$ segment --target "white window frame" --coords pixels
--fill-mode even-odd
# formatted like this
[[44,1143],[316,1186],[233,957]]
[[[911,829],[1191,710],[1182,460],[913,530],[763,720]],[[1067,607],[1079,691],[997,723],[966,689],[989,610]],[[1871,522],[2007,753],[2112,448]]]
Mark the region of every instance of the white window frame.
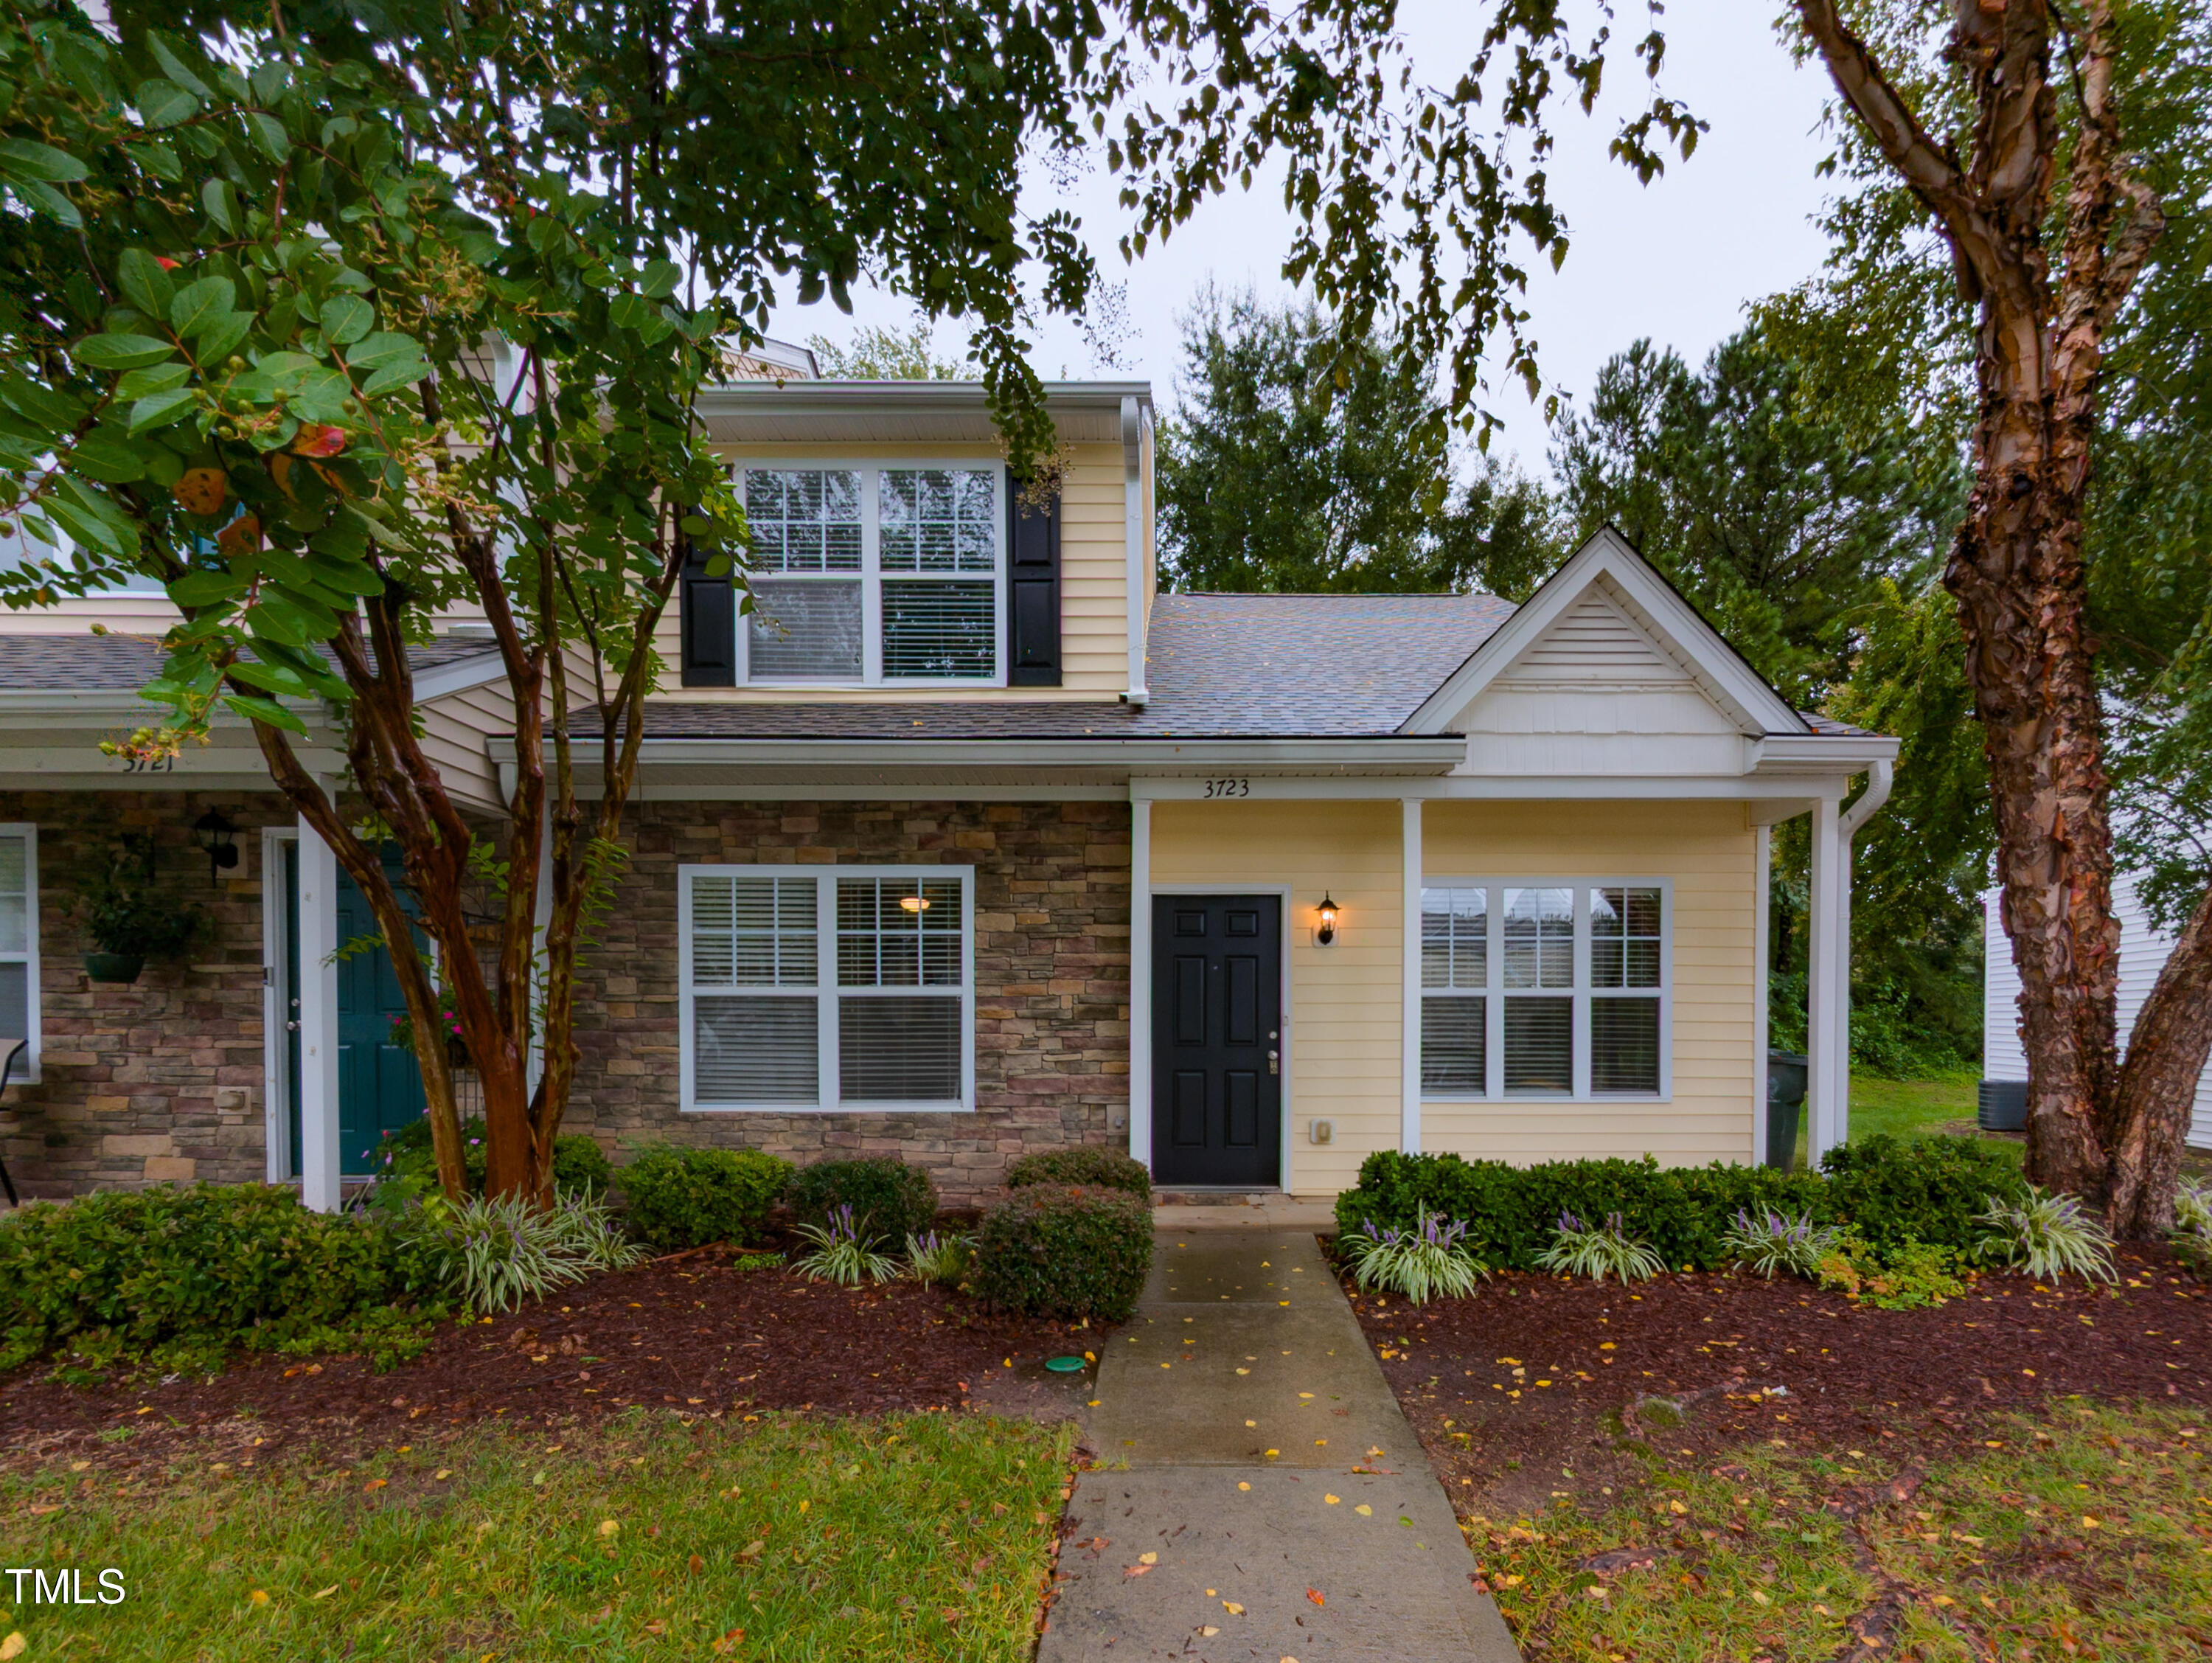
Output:
[[[9,1078],[9,1085],[35,1083],[41,1078],[42,1006],[40,990],[41,937],[39,873],[38,825],[32,822],[0,823],[0,837],[20,838],[25,842],[26,921],[26,946],[22,953],[0,953],[0,962],[22,962],[26,968],[26,1035],[29,1045],[20,1072]],[[0,1061],[4,1061],[7,1050],[12,1048],[12,1041],[0,1042]]]
[[[680,1109],[686,1113],[766,1112],[878,1113],[974,1112],[975,1103],[975,866],[945,864],[778,865],[701,863],[679,865]],[[962,974],[957,990],[961,1012],[961,1093],[958,1101],[869,1102],[848,1108],[840,1100],[838,1002],[842,998],[902,995],[933,990],[840,988],[837,984],[836,884],[839,879],[879,880],[891,878],[959,883]],[[805,990],[788,984],[696,991],[693,972],[693,880],[701,877],[810,879],[816,881],[817,1101],[699,1101],[695,1081],[696,998],[793,997]]]
[[[861,589],[862,672],[859,679],[805,681],[781,678],[755,682],[750,673],[750,612],[737,618],[737,685],[792,691],[854,687],[929,688],[1002,688],[1007,685],[1007,478],[1005,466],[982,457],[726,456],[738,502],[744,502],[746,472],[852,471],[861,473],[861,563],[857,571],[787,574],[764,570],[751,575],[764,582],[859,582]],[[992,673],[988,678],[886,677],[883,676],[883,583],[879,536],[880,476],[884,472],[951,470],[988,472],[992,478],[993,597]],[[936,581],[980,581],[981,574],[951,573]],[[916,575],[896,571],[888,575],[895,582]]]
[[[1486,979],[1481,994],[1485,1000],[1485,1090],[1479,1093],[1421,1087],[1422,1100],[1442,1103],[1534,1104],[1671,1101],[1674,895],[1671,879],[1653,876],[1468,875],[1424,874],[1422,888],[1486,888]],[[1658,1061],[1657,1090],[1595,1093],[1591,1087],[1591,1001],[1620,990],[1593,988],[1589,898],[1592,890],[1610,887],[1657,889],[1661,896]],[[1523,888],[1569,889],[1574,897],[1573,975],[1571,990],[1507,990],[1504,984],[1504,891]],[[1516,1091],[1504,1091],[1504,999],[1514,996],[1560,996],[1565,993],[1572,999],[1572,1089],[1566,1093]],[[1462,989],[1446,996],[1466,997],[1473,990]],[[1416,987],[1416,996],[1426,999],[1427,989]]]

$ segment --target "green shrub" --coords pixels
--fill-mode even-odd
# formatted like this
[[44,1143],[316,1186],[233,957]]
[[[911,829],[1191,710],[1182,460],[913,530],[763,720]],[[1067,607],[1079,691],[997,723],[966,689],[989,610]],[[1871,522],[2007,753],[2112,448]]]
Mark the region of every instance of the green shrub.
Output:
[[993,1307],[1038,1315],[1122,1321],[1131,1314],[1149,1271],[1152,1250],[1152,1224],[1149,1205],[1123,1190],[1039,1184],[1023,1186],[985,1211],[978,1227],[970,1290]]
[[1821,1162],[1832,1197],[1832,1215],[1867,1244],[1887,1251],[1912,1240],[1966,1252],[1975,1248],[1984,1228],[1981,1215],[1992,1200],[2014,1203],[2027,1198],[2026,1180],[2003,1149],[1973,1139],[1945,1136],[1904,1139],[1885,1134],[1831,1150]]
[[1560,1161],[1522,1168],[1496,1161],[1382,1151],[1365,1158],[1357,1187],[1339,1196],[1335,1210],[1340,1234],[1350,1235],[1371,1220],[1380,1228],[1411,1228],[1421,1208],[1470,1223],[1470,1240],[1489,1263],[1505,1269],[1538,1270],[1562,1214],[1589,1220],[1620,1214],[1625,1231],[1646,1241],[1670,1269],[1723,1270],[1733,1261],[1729,1232],[1735,1214],[1786,1213],[1813,1228],[1842,1225],[1874,1249],[1887,1250],[1909,1240],[1966,1252],[1976,1246],[1990,1197],[2014,1202],[2025,1195],[2025,1184],[2004,1150],[1970,1138],[1936,1137],[1902,1140],[1884,1134],[1828,1153],[1818,1174],[1726,1163],[1662,1169],[1653,1157]]
[[617,1180],[626,1199],[630,1224],[643,1237],[664,1251],[677,1251],[724,1241],[742,1245],[757,1236],[774,1202],[791,1179],[791,1163],[761,1151],[663,1147],[647,1148],[619,1171]]
[[[589,1135],[557,1134],[554,1142],[553,1177],[556,1195],[597,1198],[607,1192],[613,1170],[604,1151]],[[423,1116],[395,1132],[386,1133],[380,1147],[384,1176],[414,1182],[424,1193],[436,1188],[435,1160],[428,1118]],[[481,1196],[485,1189],[487,1164],[483,1119],[471,1118],[461,1123],[465,1169],[470,1194]]]
[[848,1207],[868,1246],[897,1248],[908,1235],[919,1235],[931,1227],[938,1209],[937,1194],[927,1171],[890,1157],[822,1160],[799,1169],[790,1183],[789,1194],[799,1223],[827,1228],[838,1209]]
[[1906,1240],[1883,1250],[1850,1234],[1838,1237],[1818,1263],[1817,1271],[1820,1286],[1882,1309],[1900,1310],[1939,1306],[1966,1292],[1965,1255],[1948,1246]]
[[1069,1185],[1120,1189],[1149,1200],[1152,1192],[1149,1172],[1141,1163],[1118,1151],[1095,1146],[1037,1153],[1020,1157],[1009,1167],[1005,1181],[1007,1188],[1018,1188],[1038,1184]]
[[93,1194],[65,1205],[36,1202],[0,1219],[0,1370],[65,1347],[118,1360],[180,1343],[210,1362],[229,1346],[271,1347],[315,1331],[340,1331],[396,1302],[415,1300],[441,1310],[441,1272],[434,1257],[385,1220],[308,1211],[289,1189],[258,1185],[201,1186]]
[[1560,1161],[1522,1169],[1503,1162],[1384,1151],[1369,1155],[1360,1169],[1358,1186],[1339,1196],[1335,1209],[1340,1234],[1350,1235],[1371,1220],[1380,1228],[1413,1228],[1420,1209],[1470,1222],[1470,1240],[1486,1261],[1500,1269],[1536,1270],[1552,1245],[1561,1215],[1599,1220],[1618,1213],[1629,1233],[1645,1240],[1669,1268],[1718,1269],[1729,1261],[1724,1234],[1736,1210],[1772,1209],[1827,1217],[1826,1185],[1818,1176],[1718,1163],[1708,1167],[1662,1169],[1654,1159]]

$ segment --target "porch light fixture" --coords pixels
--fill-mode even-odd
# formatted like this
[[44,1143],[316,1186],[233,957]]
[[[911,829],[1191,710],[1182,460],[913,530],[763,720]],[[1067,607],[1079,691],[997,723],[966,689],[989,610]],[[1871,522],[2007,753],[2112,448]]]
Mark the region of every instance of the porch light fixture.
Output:
[[898,905],[906,912],[917,915],[929,909],[931,903],[928,899],[918,894],[911,894],[900,898]]
[[219,883],[221,873],[237,868],[240,859],[240,851],[235,843],[236,829],[219,808],[211,808],[195,823],[193,829],[200,846],[208,855],[210,865],[210,884]]
[[1339,909],[1326,889],[1324,898],[1318,909],[1319,925],[1316,938],[1318,944],[1324,946],[1331,944],[1334,939]]

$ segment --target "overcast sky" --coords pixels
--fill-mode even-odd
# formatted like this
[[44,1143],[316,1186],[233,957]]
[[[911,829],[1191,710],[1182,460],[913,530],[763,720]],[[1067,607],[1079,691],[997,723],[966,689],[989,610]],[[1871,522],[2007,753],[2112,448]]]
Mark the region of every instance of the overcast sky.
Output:
[[[1711,125],[1694,156],[1646,187],[1604,153],[1619,114],[1644,84],[1624,56],[1595,118],[1560,117],[1552,192],[1568,216],[1573,244],[1563,271],[1533,277],[1529,302],[1547,379],[1579,396],[1604,358],[1643,335],[1698,359],[1740,323],[1745,302],[1794,285],[1818,270],[1825,244],[1809,222],[1823,197],[1814,168],[1828,149],[1818,128],[1826,81],[1817,70],[1796,68],[1771,27],[1775,0],[1701,0],[1666,15],[1668,48],[1662,85]],[[1036,361],[1044,376],[1126,374],[1150,380],[1163,409],[1174,404],[1179,316],[1208,281],[1279,296],[1290,223],[1278,190],[1262,183],[1212,203],[1132,267],[1115,247],[1124,221],[1102,164],[1063,198],[1081,216],[1105,280],[1127,282],[1130,338],[1120,373],[1102,368],[1074,325],[1054,319],[1042,332]],[[1481,9],[1447,0],[1407,0],[1403,15],[1420,77],[1446,84],[1467,61]],[[894,296],[855,293],[851,320],[827,304],[780,308],[770,332],[795,342],[817,332],[841,342],[860,324],[908,325],[913,314]],[[1496,402],[1509,425],[1496,448],[1541,473],[1547,437],[1540,413],[1514,390]],[[1051,204],[1060,194],[1041,173],[1024,186],[1032,209]],[[963,337],[949,325],[938,331],[941,350],[957,356]],[[1623,6],[1617,29],[1624,39],[1642,21],[1639,11]]]

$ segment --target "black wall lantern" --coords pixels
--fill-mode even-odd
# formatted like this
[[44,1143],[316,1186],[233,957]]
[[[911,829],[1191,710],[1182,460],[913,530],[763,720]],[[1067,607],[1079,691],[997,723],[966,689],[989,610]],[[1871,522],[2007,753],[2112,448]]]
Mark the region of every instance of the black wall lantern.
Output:
[[237,868],[240,861],[240,851],[235,841],[237,830],[219,808],[211,808],[195,823],[194,829],[198,843],[210,859],[211,886],[219,883],[221,873]]
[[1324,946],[1331,944],[1334,938],[1339,913],[1339,909],[1326,890],[1324,898],[1318,909],[1318,927],[1316,938],[1318,944]]

